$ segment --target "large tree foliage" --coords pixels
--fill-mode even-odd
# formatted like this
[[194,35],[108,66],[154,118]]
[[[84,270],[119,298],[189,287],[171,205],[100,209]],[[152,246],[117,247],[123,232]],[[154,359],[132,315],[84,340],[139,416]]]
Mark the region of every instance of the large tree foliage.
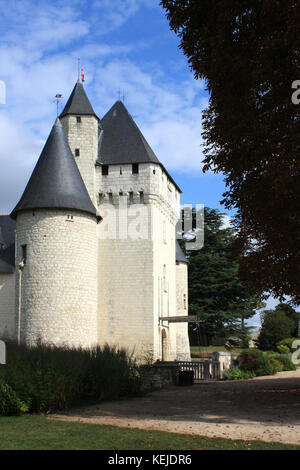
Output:
[[295,106],[291,99],[293,82],[299,78],[300,62],[300,0],[161,0],[172,28],[181,39],[181,46],[196,77],[205,79],[210,96],[209,106],[203,114],[205,149],[204,171],[211,169],[216,172],[223,172],[228,188],[223,201],[226,207],[238,209],[235,222],[239,232],[237,247],[241,275],[255,293],[266,291],[279,298],[289,294],[295,303],[300,303],[300,219],[299,215],[300,203],[299,180],[300,176],[299,139],[300,104]]
[[244,321],[255,314],[255,310],[258,306],[258,299],[250,295],[240,280],[238,274],[238,265],[230,259],[232,247],[235,238],[233,228],[223,228],[223,215],[217,210],[205,208],[204,225],[204,247],[197,251],[186,251],[189,258],[189,306],[190,314],[198,316],[200,322],[198,326],[192,325],[192,329],[196,334],[197,339],[202,344],[210,343],[211,338],[215,336],[224,337],[231,335],[243,336],[245,332],[245,326]]

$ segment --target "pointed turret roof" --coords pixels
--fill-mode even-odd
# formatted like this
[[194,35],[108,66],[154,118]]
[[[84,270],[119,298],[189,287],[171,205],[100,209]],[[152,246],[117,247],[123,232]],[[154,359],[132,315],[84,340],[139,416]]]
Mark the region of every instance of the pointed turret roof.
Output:
[[16,222],[11,219],[9,215],[0,215],[0,273],[13,273],[15,269],[15,234]]
[[102,165],[140,163],[155,163],[161,166],[179,191],[182,192],[156,156],[140,130],[123,103],[119,99],[101,120],[103,135],[98,150],[98,158],[97,163]]
[[75,86],[65,106],[65,107],[60,116],[60,118],[67,115],[92,115],[99,119],[95,113],[93,109],[85,91],[82,83],[78,81]]
[[90,198],[66,138],[61,122],[57,119],[53,127],[41,154],[23,194],[19,202],[13,211],[11,217],[15,218],[18,211],[29,209],[48,208],[55,208],[74,209],[86,212],[96,216],[96,210]]

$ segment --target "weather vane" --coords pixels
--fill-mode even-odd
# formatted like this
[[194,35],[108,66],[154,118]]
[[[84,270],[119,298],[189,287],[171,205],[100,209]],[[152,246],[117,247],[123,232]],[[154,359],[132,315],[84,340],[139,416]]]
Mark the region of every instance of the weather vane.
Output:
[[61,98],[62,100],[63,95],[61,94],[56,94],[55,97],[55,101],[53,102],[56,102],[57,108],[57,116],[58,118],[59,110],[59,105]]

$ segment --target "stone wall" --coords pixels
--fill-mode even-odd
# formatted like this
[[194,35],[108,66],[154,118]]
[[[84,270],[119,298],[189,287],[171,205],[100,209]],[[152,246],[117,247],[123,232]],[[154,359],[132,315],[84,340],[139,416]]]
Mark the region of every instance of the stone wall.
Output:
[[[34,210],[34,216],[32,210],[19,213],[17,219],[16,244],[16,260],[17,266],[22,259],[22,245],[27,245],[27,258],[25,266],[22,271],[21,304],[21,341],[31,344],[40,339],[44,342],[74,346],[89,346],[97,343],[97,255],[96,220],[93,216],[73,210]],[[19,305],[19,271],[16,276],[16,330],[18,327]]]
[[14,339],[15,335],[15,274],[8,274],[0,273],[0,339]]
[[[60,118],[64,129],[72,152],[91,199],[95,205],[96,202],[95,197],[96,197],[95,190],[95,162],[97,158],[98,146],[98,121],[96,117],[92,116],[80,116],[82,122],[77,122],[77,116],[69,115]],[[75,149],[79,149],[80,156],[75,156]]]
[[[176,294],[177,316],[188,316],[188,264],[180,261],[176,263]],[[176,359],[180,361],[191,361],[189,338],[188,333],[188,323],[178,323],[176,326]]]
[[[176,325],[159,321],[160,316],[176,316],[175,240],[175,225],[179,216],[179,192],[159,164],[139,164],[139,174],[132,174],[132,165],[126,165],[110,165],[108,175],[102,175],[101,167],[96,167],[96,185],[98,196],[98,210],[103,219],[98,228],[99,246],[99,341],[111,343],[121,346],[127,345],[129,349],[141,358],[162,359],[162,332],[165,331],[167,344],[165,361],[176,359]],[[122,219],[125,223],[121,224]]]

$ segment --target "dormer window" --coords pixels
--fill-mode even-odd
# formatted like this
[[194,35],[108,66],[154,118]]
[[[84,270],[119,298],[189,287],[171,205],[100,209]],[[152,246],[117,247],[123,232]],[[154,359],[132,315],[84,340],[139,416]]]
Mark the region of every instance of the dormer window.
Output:
[[132,174],[138,174],[139,172],[139,167],[138,163],[133,163],[132,166]]
[[79,157],[80,155],[80,149],[76,148],[75,151],[75,157]]
[[109,173],[109,166],[107,165],[102,165],[102,174],[103,176],[107,176]]
[[66,221],[73,222],[74,220],[74,219],[73,215],[67,215]]
[[81,121],[81,117],[79,116],[76,117],[76,122],[79,123],[83,122]]

